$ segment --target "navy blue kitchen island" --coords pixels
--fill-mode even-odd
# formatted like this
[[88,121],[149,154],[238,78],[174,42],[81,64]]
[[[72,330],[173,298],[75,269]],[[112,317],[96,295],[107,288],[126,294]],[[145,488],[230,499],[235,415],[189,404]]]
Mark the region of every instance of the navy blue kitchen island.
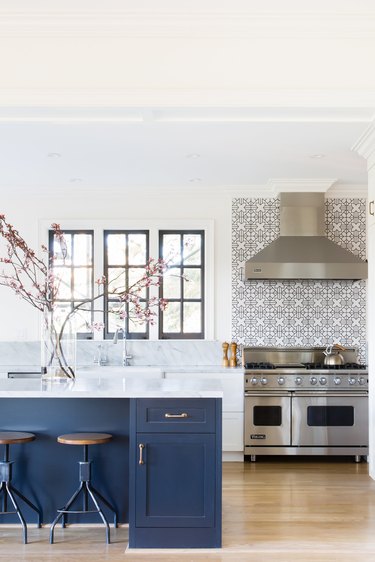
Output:
[[[93,484],[117,509],[120,523],[129,523],[129,547],[134,548],[217,548],[221,546],[221,404],[220,391],[212,380],[178,387],[178,381],[156,380],[86,380],[72,383],[49,385],[39,381],[9,380],[0,382],[0,430],[27,431],[36,434],[36,441],[27,444],[11,446],[11,459],[15,461],[13,476],[14,485],[42,509],[43,523],[48,525],[54,519],[56,512],[77,487],[78,475],[78,462],[82,455],[81,447],[62,445],[56,442],[57,435],[78,432],[98,432],[111,433],[114,439],[108,444],[89,447],[89,458],[93,460]],[[73,514],[68,516],[67,523],[100,523],[97,513],[83,516]],[[34,513],[26,506],[21,506],[29,526],[36,522]],[[15,516],[0,516],[1,523],[18,522]],[[103,508],[110,522],[112,516]]]

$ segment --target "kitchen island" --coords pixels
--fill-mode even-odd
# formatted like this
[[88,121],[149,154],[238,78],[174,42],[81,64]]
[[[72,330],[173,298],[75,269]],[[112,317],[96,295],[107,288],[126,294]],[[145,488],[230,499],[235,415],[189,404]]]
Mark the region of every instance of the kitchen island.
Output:
[[[37,436],[32,444],[11,446],[11,458],[16,461],[13,479],[16,486],[43,510],[43,523],[48,524],[55,518],[56,511],[77,486],[78,472],[77,462],[81,459],[81,448],[57,444],[56,437],[61,434],[88,431],[111,433],[114,439],[109,444],[89,447],[89,458],[93,460],[93,484],[118,510],[120,524],[129,522],[130,547],[219,547],[221,543],[221,392],[218,380],[187,381],[162,379],[79,377],[74,381],[52,383],[48,381],[18,379],[0,381],[0,428],[4,430],[29,431]],[[69,515],[68,522],[98,522],[97,515],[83,520],[75,515]],[[24,514],[29,523],[34,521],[34,514],[25,507]],[[143,463],[139,462],[139,443],[144,446]],[[17,522],[9,517],[0,516],[0,522]]]

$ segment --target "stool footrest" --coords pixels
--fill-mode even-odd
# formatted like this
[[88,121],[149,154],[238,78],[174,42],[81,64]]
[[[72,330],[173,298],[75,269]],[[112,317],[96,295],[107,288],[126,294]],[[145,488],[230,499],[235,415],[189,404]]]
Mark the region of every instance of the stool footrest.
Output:
[[0,511],[0,515],[16,514],[17,514],[17,511]]
[[79,514],[98,513],[101,511],[99,510],[77,510],[57,509],[58,514],[59,513],[66,514]]

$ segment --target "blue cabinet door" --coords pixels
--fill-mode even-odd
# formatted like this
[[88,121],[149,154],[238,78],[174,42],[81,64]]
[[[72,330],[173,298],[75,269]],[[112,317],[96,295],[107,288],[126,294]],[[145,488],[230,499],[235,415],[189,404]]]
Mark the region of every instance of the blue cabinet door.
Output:
[[179,528],[183,527],[196,528],[215,527],[216,464],[215,439],[215,434],[138,433],[136,446],[138,455],[136,463],[135,486],[136,503],[135,508],[135,527],[172,528]]

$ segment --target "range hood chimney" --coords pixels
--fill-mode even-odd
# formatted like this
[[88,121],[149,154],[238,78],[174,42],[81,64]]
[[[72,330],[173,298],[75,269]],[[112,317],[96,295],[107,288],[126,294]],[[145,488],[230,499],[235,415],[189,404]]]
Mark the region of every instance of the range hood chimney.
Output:
[[260,279],[328,279],[337,280],[341,279],[356,280],[367,278],[367,263],[328,239],[325,235],[325,206],[323,193],[280,193],[280,237],[274,241],[245,263],[245,275],[247,280]]

